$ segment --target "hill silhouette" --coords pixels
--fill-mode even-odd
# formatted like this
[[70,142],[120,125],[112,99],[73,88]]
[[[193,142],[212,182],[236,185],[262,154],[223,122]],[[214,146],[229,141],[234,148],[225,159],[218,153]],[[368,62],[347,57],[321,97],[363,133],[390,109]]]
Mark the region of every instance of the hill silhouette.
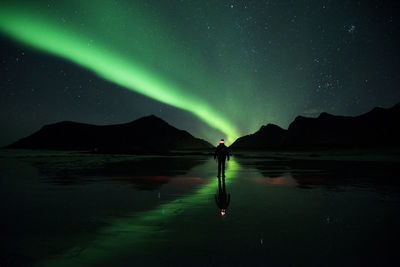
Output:
[[258,131],[253,134],[247,135],[239,138],[229,147],[234,148],[243,149],[255,149],[276,148],[281,147],[283,143],[287,130],[285,130],[278,126],[273,124],[269,124],[265,126],[262,126]]
[[400,104],[387,109],[377,107],[370,111],[362,115],[353,117],[347,116],[337,116],[323,112],[316,118],[311,118],[299,116],[290,124],[287,131],[275,125],[271,124],[261,127],[258,131],[253,134],[241,137],[234,142],[230,147],[234,149],[250,149],[248,150],[271,148],[275,149],[320,148],[350,148],[400,147]]
[[285,138],[284,145],[290,147],[369,147],[396,146],[400,146],[400,129],[399,125],[400,117],[400,103],[391,108],[387,109],[377,107],[370,111],[362,115],[353,117],[343,116],[337,116],[326,113],[322,113],[316,118],[308,118],[300,116],[295,119],[289,126],[287,134]]
[[[316,118],[298,116],[289,126],[288,131],[276,125],[270,124],[263,126],[255,133],[238,138],[230,147],[234,149],[262,150],[269,149],[348,148],[400,147],[400,103],[387,109],[377,107],[369,112],[355,117],[334,115],[323,112]],[[176,128],[154,115],[150,115],[125,124],[108,125],[102,126],[66,121],[43,126],[39,131],[8,146],[5,148],[22,149],[77,150],[105,153],[131,153],[144,154],[165,153],[174,150],[197,150],[213,148],[211,144],[201,139],[193,137],[190,133]]]
[[6,148],[21,149],[66,150],[75,150],[90,151],[104,153],[131,153],[148,154],[168,152],[172,150],[202,149],[214,147],[204,140],[194,137],[186,131],[177,129],[158,117],[151,115],[149,116],[140,118],[129,123],[103,126],[67,121],[47,125],[43,126],[40,130],[6,147]]

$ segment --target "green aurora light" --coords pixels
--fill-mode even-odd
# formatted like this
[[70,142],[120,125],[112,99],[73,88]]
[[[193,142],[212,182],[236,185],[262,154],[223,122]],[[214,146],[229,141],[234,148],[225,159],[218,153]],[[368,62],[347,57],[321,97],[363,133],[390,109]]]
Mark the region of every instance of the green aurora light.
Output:
[[6,35],[18,41],[45,52],[61,57],[92,71],[101,77],[114,83],[159,101],[190,112],[212,127],[219,130],[225,134],[229,143],[232,143],[239,135],[237,129],[225,118],[202,99],[173,82],[163,79],[131,59],[128,59],[114,51],[100,45],[91,43],[89,37],[59,26],[37,13],[20,8],[10,7],[2,7],[0,10],[0,31]]
[[[286,129],[297,116],[316,116],[323,111],[338,115],[355,116],[366,112],[377,106],[390,107],[399,102],[400,92],[396,86],[399,82],[397,57],[399,42],[397,24],[387,17],[396,17],[397,8],[391,8],[392,4],[360,4],[356,1],[334,1],[326,8],[316,1],[306,4],[301,1],[269,1],[171,0],[167,1],[151,0],[68,0],[1,0],[0,5],[0,37],[5,37],[2,64],[4,77],[2,85],[3,126],[16,129],[19,124],[28,121],[17,135],[6,133],[0,142],[8,143],[38,128],[45,122],[67,119],[99,124],[119,123],[152,113],[197,136],[216,144],[221,137],[227,137],[227,143],[231,143],[236,137],[253,133],[270,122]],[[150,99],[121,92],[120,86]],[[28,46],[49,56],[23,50]],[[376,12],[379,16],[373,21],[366,19]],[[55,56],[67,61],[50,60]],[[100,77],[92,82],[94,74]],[[15,45],[7,39],[20,43]]]

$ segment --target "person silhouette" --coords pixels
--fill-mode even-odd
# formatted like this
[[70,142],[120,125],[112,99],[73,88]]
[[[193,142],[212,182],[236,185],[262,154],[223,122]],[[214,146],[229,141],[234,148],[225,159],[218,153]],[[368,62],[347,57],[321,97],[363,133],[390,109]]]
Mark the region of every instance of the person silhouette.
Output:
[[217,205],[220,210],[220,212],[221,216],[225,216],[227,211],[228,206],[229,206],[231,194],[226,194],[226,190],[225,179],[223,176],[222,181],[222,187],[221,184],[221,179],[222,178],[218,177],[218,194],[215,195],[215,200]]
[[221,168],[222,170],[222,176],[225,177],[225,164],[226,158],[229,162],[230,158],[230,157],[228,149],[225,145],[224,143],[224,139],[221,139],[219,144],[216,149],[214,155],[214,159],[218,158],[218,177],[221,177]]

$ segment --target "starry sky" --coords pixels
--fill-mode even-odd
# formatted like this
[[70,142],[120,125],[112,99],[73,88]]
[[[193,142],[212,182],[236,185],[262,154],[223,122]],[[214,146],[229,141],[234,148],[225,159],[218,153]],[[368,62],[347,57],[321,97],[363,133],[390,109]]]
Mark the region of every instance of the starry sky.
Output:
[[12,1],[0,2],[0,121],[1,125],[0,146],[4,146],[37,130],[44,124],[67,120],[103,125],[128,122],[153,113],[172,124],[214,144],[225,137],[230,145],[237,137],[254,132],[267,123],[274,123],[286,129],[297,115],[316,117],[323,111],[338,115],[360,115],[376,106],[390,107],[400,101],[399,73],[400,5],[397,1],[344,1],[282,0],[258,1],[135,0],[106,0],[86,1],[80,0],[58,1]]

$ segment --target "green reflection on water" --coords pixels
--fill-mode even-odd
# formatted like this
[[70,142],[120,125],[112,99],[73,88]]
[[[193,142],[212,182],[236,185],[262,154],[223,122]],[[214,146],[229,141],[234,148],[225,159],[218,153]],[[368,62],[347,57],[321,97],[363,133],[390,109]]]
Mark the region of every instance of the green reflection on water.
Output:
[[[144,242],[148,242],[157,239],[157,234],[161,234],[165,230],[162,226],[162,224],[174,219],[188,207],[192,207],[207,202],[210,195],[214,193],[218,187],[218,180],[214,177],[208,178],[209,182],[199,188],[192,194],[160,205],[155,209],[120,218],[115,218],[111,219],[108,226],[100,229],[93,240],[80,246],[75,247],[55,257],[40,263],[41,266],[89,266],[112,261],[130,253],[135,249],[140,247]],[[226,170],[226,183],[229,184],[230,180],[236,177],[239,165],[232,157]]]

